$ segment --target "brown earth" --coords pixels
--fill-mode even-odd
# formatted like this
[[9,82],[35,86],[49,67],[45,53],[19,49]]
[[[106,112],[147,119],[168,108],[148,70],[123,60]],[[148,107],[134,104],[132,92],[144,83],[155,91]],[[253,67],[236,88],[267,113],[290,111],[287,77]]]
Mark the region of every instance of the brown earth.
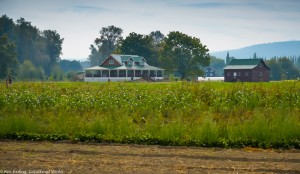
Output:
[[186,147],[173,147],[155,146],[133,145],[109,144],[74,144],[66,142],[55,143],[51,142],[41,142],[3,141],[0,141],[0,173],[70,173],[152,173],[300,173],[300,150],[276,150],[270,149],[266,150],[253,148],[235,149],[206,148]]

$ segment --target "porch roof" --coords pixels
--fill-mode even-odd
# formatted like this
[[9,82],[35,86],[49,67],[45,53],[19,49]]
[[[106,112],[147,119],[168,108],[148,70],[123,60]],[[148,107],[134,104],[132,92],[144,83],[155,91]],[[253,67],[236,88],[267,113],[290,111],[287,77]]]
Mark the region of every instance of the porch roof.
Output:
[[144,66],[135,65],[129,66],[124,65],[120,66],[103,67],[97,66],[92,67],[88,68],[85,69],[88,70],[165,70],[160,68],[159,68],[152,66],[151,66],[146,63],[145,62]]
[[105,67],[95,66],[93,67],[87,68],[84,70],[109,70],[109,69]]

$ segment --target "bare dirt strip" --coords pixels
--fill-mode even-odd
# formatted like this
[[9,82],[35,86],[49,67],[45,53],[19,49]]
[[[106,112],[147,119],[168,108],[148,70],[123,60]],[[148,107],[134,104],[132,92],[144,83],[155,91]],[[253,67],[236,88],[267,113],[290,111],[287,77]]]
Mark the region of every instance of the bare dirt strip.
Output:
[[199,148],[193,147],[175,147],[113,144],[90,144],[82,143],[74,144],[66,142],[52,143],[54,142],[4,141],[3,139],[0,143],[0,173],[77,173],[81,174],[86,173],[146,173],[241,173],[300,173],[300,150],[283,150],[247,148],[239,149]]

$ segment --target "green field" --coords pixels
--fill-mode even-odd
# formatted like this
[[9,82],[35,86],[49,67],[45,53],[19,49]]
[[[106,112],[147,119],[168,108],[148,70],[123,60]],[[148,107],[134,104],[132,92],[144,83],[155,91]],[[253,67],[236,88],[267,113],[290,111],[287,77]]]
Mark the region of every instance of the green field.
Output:
[[0,86],[0,138],[5,139],[32,140],[64,140],[90,142],[109,142],[147,144],[196,146],[211,147],[242,147],[247,146],[267,148],[300,148],[300,82],[294,81],[286,82],[254,83],[224,83],[218,82],[196,83],[181,82],[159,83],[132,83],[128,82],[112,83],[77,83],[68,82],[60,83],[22,82],[14,83],[11,88],[6,88],[4,84]]

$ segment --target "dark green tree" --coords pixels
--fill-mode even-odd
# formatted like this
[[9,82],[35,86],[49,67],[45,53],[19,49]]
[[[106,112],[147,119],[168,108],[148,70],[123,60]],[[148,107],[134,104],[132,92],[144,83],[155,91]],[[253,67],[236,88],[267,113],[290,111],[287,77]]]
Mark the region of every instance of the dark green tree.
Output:
[[51,73],[51,69],[55,66],[57,65],[58,61],[60,61],[60,56],[62,53],[62,44],[64,39],[60,37],[60,35],[54,30],[47,30],[43,31],[43,37],[45,38],[47,46],[47,51],[45,52],[49,55],[50,61],[49,65],[45,70],[46,75],[48,75]]
[[227,52],[226,58],[226,62],[224,63],[228,64],[234,59],[236,59],[234,57],[230,57],[229,54],[229,52]]
[[300,77],[300,72],[289,58],[285,57],[281,57],[277,58],[273,58],[267,61],[266,62],[266,63],[271,70],[270,72],[271,74],[271,80],[279,80],[294,79],[298,77]]
[[7,35],[2,35],[0,38],[0,78],[5,78],[9,76],[15,76],[17,71],[18,63],[15,44],[9,41]]
[[149,34],[150,38],[151,36],[153,40],[152,50],[153,54],[152,53],[151,61],[149,61],[149,65],[150,64],[154,66],[160,66],[159,60],[158,60],[160,56],[160,53],[163,48],[162,49],[162,44],[165,37],[159,30],[155,31],[154,31]]
[[15,34],[15,24],[12,19],[8,17],[5,15],[4,15],[0,17],[0,36],[4,35],[4,34],[8,36],[9,40],[14,41],[16,37]]
[[121,44],[120,48],[119,49],[122,54],[136,55],[143,56],[147,61],[150,65],[155,65],[157,64],[157,60],[156,58],[156,63],[154,59],[153,40],[154,42],[153,38],[147,35],[143,35],[132,32],[132,33],[129,34]]
[[281,66],[277,61],[276,58],[272,58],[272,59],[266,61],[267,66],[270,68],[270,79],[273,80],[280,80],[283,74],[284,74],[284,70]]
[[176,72],[180,74],[182,79],[183,79],[189,76],[199,76],[203,75],[203,71],[199,68],[202,66],[208,66],[210,62],[210,56],[208,52],[209,51],[207,47],[201,43],[200,39],[193,37],[187,35],[177,31],[175,32],[170,32],[166,38],[164,39],[164,43],[162,53],[160,59],[161,63],[163,64],[164,68],[170,72]]
[[299,77],[300,73],[299,69],[297,69],[294,65],[294,64],[290,59],[286,57],[282,57],[282,58],[277,59],[278,62],[281,66],[284,71],[285,75],[287,79],[296,79],[294,78]]
[[253,55],[253,59],[257,59],[256,51]]
[[60,68],[66,73],[70,71],[82,71],[83,69],[79,61],[74,60],[70,61],[71,60],[62,60],[60,61],[59,62]]
[[90,48],[88,48],[92,51],[91,52],[88,58],[88,59],[90,66],[99,66],[101,62],[101,60],[105,59],[104,58],[94,45],[90,45]]
[[154,47],[159,47],[161,44],[165,36],[158,30],[157,31],[153,31],[148,35],[153,38],[153,41]]
[[123,30],[113,25],[110,26],[102,28],[99,33],[100,33],[100,38],[96,38],[95,41],[96,46],[98,47],[98,52],[99,50],[100,54],[102,57],[101,59],[108,57],[113,51],[115,51],[118,45],[122,39],[122,34]]
[[34,44],[34,43],[39,36],[39,31],[36,27],[31,25],[31,22],[26,21],[24,18],[21,18],[16,21],[16,41],[18,52],[18,58],[19,62],[24,62],[25,59],[29,60],[33,61],[32,60],[35,56],[36,50]]
[[26,60],[28,60],[38,69],[43,69],[47,76],[51,75],[52,66],[56,65],[60,59],[59,57],[61,53],[63,39],[60,38],[59,34],[55,31],[50,30],[46,30],[42,32],[37,28],[23,18],[18,19],[15,23],[9,18],[5,15],[0,17],[0,37],[7,35],[9,41],[15,44],[17,58],[18,62],[22,63]]

